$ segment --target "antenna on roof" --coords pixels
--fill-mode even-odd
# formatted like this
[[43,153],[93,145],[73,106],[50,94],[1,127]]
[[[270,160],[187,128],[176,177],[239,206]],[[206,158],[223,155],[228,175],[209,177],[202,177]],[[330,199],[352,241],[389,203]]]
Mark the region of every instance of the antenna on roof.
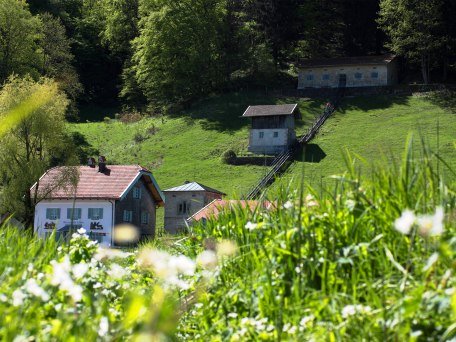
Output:
[[99,172],[104,173],[106,170],[106,158],[103,156],[99,156],[98,160],[99,166]]
[[92,168],[95,168],[96,165],[95,158],[91,157],[89,157],[87,163],[88,166]]

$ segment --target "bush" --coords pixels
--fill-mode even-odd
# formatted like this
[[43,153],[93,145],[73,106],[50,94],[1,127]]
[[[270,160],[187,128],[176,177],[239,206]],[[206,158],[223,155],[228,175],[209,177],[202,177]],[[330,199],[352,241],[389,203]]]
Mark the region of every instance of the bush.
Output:
[[148,137],[144,134],[140,132],[139,132],[135,133],[135,134],[133,139],[135,143],[141,143],[146,140],[147,140]]
[[236,153],[232,150],[231,149],[226,151],[222,154],[221,159],[222,163],[231,165],[235,165],[237,158]]
[[109,117],[104,117],[103,122],[107,124],[111,123],[111,118]]
[[136,112],[126,113],[122,113],[120,116],[120,121],[125,124],[134,123],[139,121],[142,119],[142,115],[138,112],[134,111]]

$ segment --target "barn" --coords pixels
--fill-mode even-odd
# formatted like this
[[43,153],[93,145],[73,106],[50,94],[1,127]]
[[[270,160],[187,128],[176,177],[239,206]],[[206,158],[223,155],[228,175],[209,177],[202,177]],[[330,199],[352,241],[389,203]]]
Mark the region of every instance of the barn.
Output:
[[398,80],[398,66],[397,59],[394,55],[388,54],[378,56],[347,57],[333,58],[326,58],[302,60],[298,65],[298,89],[317,88],[358,87],[389,86],[397,84]]

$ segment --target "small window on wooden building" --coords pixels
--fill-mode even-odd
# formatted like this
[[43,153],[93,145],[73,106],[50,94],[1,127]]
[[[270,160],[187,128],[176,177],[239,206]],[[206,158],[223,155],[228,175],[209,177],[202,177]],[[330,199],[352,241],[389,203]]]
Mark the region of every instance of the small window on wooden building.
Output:
[[137,187],[134,187],[133,190],[133,198],[136,199],[140,199],[141,197],[141,188]]
[[313,74],[310,74],[306,75],[306,80],[308,81],[312,81],[314,79],[314,75]]
[[134,211],[124,210],[123,213],[123,221],[126,222],[132,222],[133,212]]
[[277,131],[275,131],[274,133],[273,131],[273,136],[274,138],[278,138],[279,135]]
[[88,211],[88,218],[91,220],[99,220],[103,219],[103,208],[89,208]]
[[259,132],[259,138],[262,139],[264,138],[264,132]]
[[67,219],[74,220],[80,220],[82,216],[82,209],[80,208],[68,208],[67,211]]
[[47,208],[46,211],[46,219],[52,220],[56,220],[60,219],[60,213],[61,209],[59,208]]
[[147,212],[141,212],[141,224],[148,224],[149,222],[149,213]]
[[362,73],[357,72],[356,74],[355,72],[355,79],[362,79]]
[[329,80],[330,79],[330,75],[328,74],[323,74],[322,76],[322,80]]
[[184,201],[178,204],[178,214],[180,215],[184,215],[189,214],[190,210],[190,203]]
[[376,79],[378,78],[378,72],[372,72],[371,74],[371,78]]

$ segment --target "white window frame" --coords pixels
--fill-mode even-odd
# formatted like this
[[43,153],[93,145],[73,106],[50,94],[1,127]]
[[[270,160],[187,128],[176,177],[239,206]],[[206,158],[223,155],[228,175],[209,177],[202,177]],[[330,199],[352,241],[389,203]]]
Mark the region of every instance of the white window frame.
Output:
[[274,131],[273,134],[273,138],[278,138],[279,136],[279,132],[278,131]]
[[259,134],[259,139],[263,139],[264,137],[264,132],[260,131]]
[[[59,220],[61,216],[61,209],[59,208],[46,208],[46,219],[54,221],[57,220]],[[52,215],[53,214],[55,215]]]
[[190,212],[190,203],[186,201],[183,201],[179,203],[177,209],[178,215],[188,215]]
[[[82,209],[80,208],[67,208],[67,219],[74,220],[80,220],[82,217]],[[76,212],[76,216],[75,214]]]
[[88,211],[88,219],[93,220],[99,220],[103,219],[103,208],[89,208]]

